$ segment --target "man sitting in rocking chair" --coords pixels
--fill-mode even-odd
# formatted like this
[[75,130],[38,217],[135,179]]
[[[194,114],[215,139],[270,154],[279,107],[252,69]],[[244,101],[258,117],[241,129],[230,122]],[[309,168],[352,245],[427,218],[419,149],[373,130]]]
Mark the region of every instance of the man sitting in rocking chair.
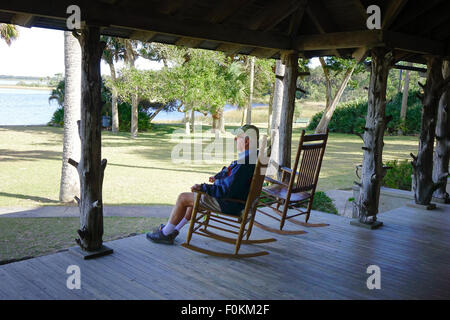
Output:
[[[237,215],[244,209],[257,159],[257,152],[259,133],[258,128],[252,125],[245,125],[238,129],[235,138],[239,155],[238,159],[232,162],[229,167],[225,167],[218,173],[208,179],[214,184],[196,184],[190,188],[192,192],[180,193],[166,225],[161,224],[159,228],[152,233],[147,233],[147,239],[151,240],[158,243],[173,244],[175,237],[179,234],[179,230],[190,220],[194,203],[196,191],[201,191],[205,193],[201,197],[199,205],[202,209],[222,212],[226,214]],[[243,201],[232,201],[226,199],[235,199]]]

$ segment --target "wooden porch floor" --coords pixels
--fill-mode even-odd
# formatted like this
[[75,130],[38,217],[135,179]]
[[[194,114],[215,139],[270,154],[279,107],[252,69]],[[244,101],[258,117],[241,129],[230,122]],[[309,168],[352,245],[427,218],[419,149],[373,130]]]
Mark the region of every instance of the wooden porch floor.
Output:
[[[270,255],[242,260],[211,257],[188,250],[180,246],[186,237],[187,226],[177,239],[177,245],[171,246],[151,243],[142,235],[109,242],[105,244],[114,249],[114,254],[93,260],[84,261],[67,251],[0,266],[0,299],[450,299],[450,206],[439,205],[437,210],[427,212],[405,207],[381,214],[378,219],[385,223],[380,229],[371,231],[350,225],[347,218],[313,211],[310,221],[331,223],[329,227],[315,228],[306,228],[307,234],[292,236],[270,234],[257,228],[254,229],[253,238],[273,236],[279,241],[262,245],[244,245],[242,252],[262,249],[270,251]],[[69,290],[66,286],[67,277],[66,270],[69,265],[78,265],[81,270],[81,290]],[[370,290],[365,286],[369,275],[365,271],[370,264],[381,267],[381,290]],[[210,248],[232,249],[231,245],[194,235],[192,243],[198,245],[209,244]],[[259,214],[261,221],[268,222]]]

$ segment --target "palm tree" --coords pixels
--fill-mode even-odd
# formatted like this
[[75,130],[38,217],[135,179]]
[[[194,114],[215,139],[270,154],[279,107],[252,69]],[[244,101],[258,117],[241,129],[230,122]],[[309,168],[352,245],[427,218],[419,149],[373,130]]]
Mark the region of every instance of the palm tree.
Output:
[[9,47],[13,41],[17,39],[19,35],[19,31],[15,25],[9,24],[0,23],[0,39],[2,39],[6,42]]
[[77,39],[73,36],[71,32],[67,31],[64,34],[65,77],[64,100],[64,131],[63,154],[62,170],[61,175],[60,194],[59,199],[63,202],[69,202],[73,201],[75,196],[79,196],[80,190],[79,178],[77,170],[68,163],[69,158],[79,161],[81,150],[81,144],[78,129],[77,122],[81,117],[81,48]]
[[56,88],[52,89],[49,99],[48,98],[49,103],[54,100],[57,102],[60,107],[63,107],[64,105],[64,97],[65,85],[65,81],[63,80],[59,82]]
[[118,104],[118,93],[115,84],[117,78],[114,63],[124,58],[124,51],[125,49],[121,41],[119,41],[115,38],[106,36],[102,36],[101,40],[107,43],[103,52],[102,59],[109,65],[111,76],[112,110],[112,132],[116,133],[119,131]]

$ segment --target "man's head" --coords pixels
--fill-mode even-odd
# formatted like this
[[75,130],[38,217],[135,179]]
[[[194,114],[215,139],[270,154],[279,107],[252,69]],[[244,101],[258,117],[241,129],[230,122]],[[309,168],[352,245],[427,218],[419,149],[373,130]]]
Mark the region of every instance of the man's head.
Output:
[[237,148],[238,152],[242,152],[246,150],[253,149],[257,149],[258,147],[259,135],[259,131],[257,127],[253,125],[249,125],[247,124],[243,126],[236,130],[235,135],[235,139],[237,146]]

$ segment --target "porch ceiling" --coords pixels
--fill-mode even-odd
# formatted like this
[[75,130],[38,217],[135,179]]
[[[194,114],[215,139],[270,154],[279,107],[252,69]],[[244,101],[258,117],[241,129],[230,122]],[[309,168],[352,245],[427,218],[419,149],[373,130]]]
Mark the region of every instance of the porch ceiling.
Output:
[[[220,0],[216,1],[202,0],[62,0],[58,1],[48,0],[17,0],[0,2],[0,22],[17,24],[28,27],[40,27],[66,30],[67,6],[77,4],[81,9],[82,20],[102,27],[102,34],[121,37],[223,51],[229,53],[247,54],[268,58],[278,58],[283,51],[298,50],[306,57],[329,55],[348,57],[359,47],[387,46],[395,49],[397,61],[424,62],[423,56],[427,54],[449,56],[450,24],[450,2],[441,0],[428,0],[416,1],[394,0],[385,1],[377,0],[280,0],[275,2],[267,0]],[[381,7],[382,30],[368,30],[366,26],[366,7],[372,3]]]

